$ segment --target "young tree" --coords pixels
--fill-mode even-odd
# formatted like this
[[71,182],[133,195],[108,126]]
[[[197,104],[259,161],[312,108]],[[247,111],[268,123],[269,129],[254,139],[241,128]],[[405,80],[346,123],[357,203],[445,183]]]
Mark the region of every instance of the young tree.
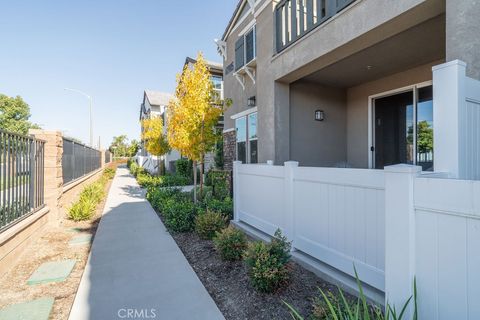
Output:
[[30,112],[30,108],[28,104],[24,102],[20,96],[15,97],[15,98],[0,94],[0,129],[11,132],[21,134],[27,134],[29,129],[38,129],[39,126],[30,122],[29,119],[31,115]]
[[114,155],[116,157],[123,157],[127,156],[127,152],[128,146],[127,141],[128,143],[128,139],[126,135],[122,135],[118,136],[114,136],[113,141],[110,146],[109,149]]
[[[158,117],[147,119],[142,120],[142,128],[143,126],[142,135],[142,139],[144,142],[145,149],[151,154],[155,156],[161,156],[169,152],[170,148],[164,133],[163,126],[163,122],[162,118]],[[159,169],[160,173],[164,173],[163,161],[162,165]]]
[[140,145],[138,141],[134,139],[133,140],[132,139],[128,148],[128,156],[131,157],[135,156],[137,153],[140,147]]
[[[177,85],[174,98],[170,103],[168,110],[168,141],[171,147],[176,150],[193,161],[194,181],[194,200],[197,201],[196,189],[197,181],[197,163],[203,164],[205,154],[214,148],[216,140],[216,132],[215,127],[219,118],[223,111],[223,102],[218,101],[214,101],[213,86],[207,66],[201,53],[198,54],[197,61],[192,68],[185,66],[184,70],[177,78]],[[200,166],[201,173],[200,190],[202,190],[203,184],[203,165]]]

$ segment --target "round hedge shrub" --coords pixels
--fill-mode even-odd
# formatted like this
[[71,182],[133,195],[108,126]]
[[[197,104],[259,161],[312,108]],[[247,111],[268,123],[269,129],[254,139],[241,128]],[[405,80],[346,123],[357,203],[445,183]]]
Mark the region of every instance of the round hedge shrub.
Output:
[[211,240],[215,235],[216,233],[224,228],[226,224],[226,219],[221,213],[209,211],[206,212],[197,216],[195,220],[195,229],[200,238],[207,240]]
[[170,230],[176,232],[187,232],[193,230],[195,220],[195,216],[196,208],[193,202],[186,200],[181,200],[174,198],[169,198],[162,203],[162,209],[161,213],[164,218],[166,227]]
[[242,259],[243,254],[247,247],[247,240],[245,234],[241,231],[237,229],[232,226],[230,226],[217,233],[214,239],[215,248],[220,255],[223,260],[231,261],[240,260]]

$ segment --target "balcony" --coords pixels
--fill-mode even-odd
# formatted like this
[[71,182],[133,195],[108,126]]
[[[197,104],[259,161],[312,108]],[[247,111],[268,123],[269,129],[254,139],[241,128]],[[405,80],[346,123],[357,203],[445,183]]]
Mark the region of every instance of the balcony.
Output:
[[280,52],[329,19],[355,1],[356,0],[282,0],[276,7],[275,11],[276,27],[276,52]]

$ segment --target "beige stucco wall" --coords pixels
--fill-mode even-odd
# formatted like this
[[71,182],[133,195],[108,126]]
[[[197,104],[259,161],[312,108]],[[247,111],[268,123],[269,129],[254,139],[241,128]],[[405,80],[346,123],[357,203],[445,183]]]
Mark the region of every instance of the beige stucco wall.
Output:
[[347,89],[347,110],[346,114],[347,140],[347,162],[352,166],[358,168],[368,168],[368,155],[370,147],[368,143],[368,120],[369,96],[374,95],[431,80],[432,80],[432,66],[442,63],[444,61],[436,61],[431,63],[399,73]]
[[[290,159],[294,160],[299,162],[301,166],[315,166],[330,167],[335,166],[340,163],[346,161],[346,90],[335,88],[323,87],[311,82],[299,81],[290,85]],[[314,119],[314,113],[317,109],[325,111],[325,120],[321,122]]]

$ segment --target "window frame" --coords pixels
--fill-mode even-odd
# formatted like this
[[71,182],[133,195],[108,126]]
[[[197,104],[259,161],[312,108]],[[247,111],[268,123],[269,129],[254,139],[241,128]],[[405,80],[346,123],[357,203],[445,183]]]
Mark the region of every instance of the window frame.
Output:
[[[251,152],[250,141],[257,141],[257,162],[258,164],[258,112],[254,111],[244,115],[235,119],[235,130],[236,134],[235,141],[235,160],[239,161],[238,135],[237,122],[241,119],[245,119],[245,133],[246,137],[245,142],[245,153],[246,151],[245,160],[245,164],[251,164]],[[250,122],[250,117],[255,115],[256,119],[256,133],[255,138],[250,138],[249,126]],[[239,141],[242,142],[244,141]]]
[[[254,25],[252,26],[243,33],[239,35],[239,36],[235,43],[235,64],[234,68],[236,72],[237,71],[246,66],[251,62],[255,60],[257,56],[257,49],[256,45],[257,43],[256,39],[257,35],[256,28],[256,24],[252,24]],[[253,32],[253,52],[252,57],[248,62],[247,59],[247,43],[246,38],[248,37],[246,36]],[[236,44],[238,44],[240,40],[242,41],[243,45],[243,61],[241,66],[237,66],[237,48],[240,46]]]

